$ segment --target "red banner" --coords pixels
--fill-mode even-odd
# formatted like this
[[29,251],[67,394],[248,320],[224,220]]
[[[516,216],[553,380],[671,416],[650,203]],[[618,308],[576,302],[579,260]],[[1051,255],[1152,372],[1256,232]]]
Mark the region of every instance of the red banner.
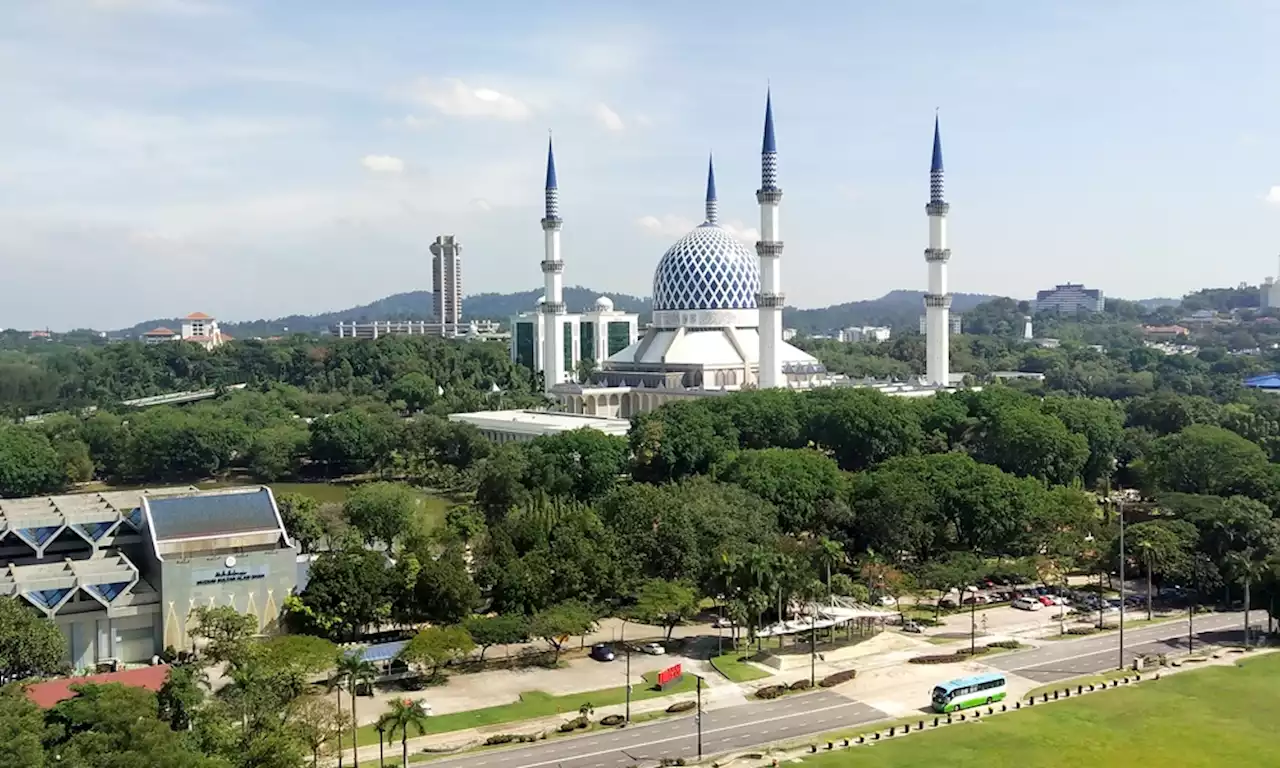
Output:
[[676,664],[659,672],[657,679],[659,686],[664,686],[682,676],[682,664]]

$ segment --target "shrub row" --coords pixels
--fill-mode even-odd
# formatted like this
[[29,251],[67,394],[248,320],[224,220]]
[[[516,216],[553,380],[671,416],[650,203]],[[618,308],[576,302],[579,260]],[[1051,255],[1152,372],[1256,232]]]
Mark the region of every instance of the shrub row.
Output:
[[488,737],[484,744],[489,746],[513,743],[532,743],[546,737],[536,734],[521,735],[519,734],[496,734]]
[[687,711],[696,708],[696,702],[691,700],[674,703],[666,708],[666,712],[671,713],[677,713]]
[[1021,644],[1015,640],[1003,640],[987,643],[985,647],[989,648],[1016,649],[1021,648]]
[[774,699],[783,695],[789,689],[784,685],[775,685],[771,686],[766,686],[759,689],[754,693],[756,697],[762,699]]
[[1090,626],[1084,626],[1080,627],[1074,627],[1067,629],[1066,634],[1073,635],[1089,635],[1097,633],[1099,631],[1096,627]]
[[812,687],[812,682],[808,679],[801,679],[793,682],[788,686],[788,690],[795,691],[805,690]]
[[561,724],[557,729],[563,733],[568,733],[578,729],[584,729],[588,727],[589,723],[588,719],[583,716],[579,717]]
[[835,686],[854,679],[857,672],[856,668],[844,671],[835,673],[826,677],[819,682],[819,686],[825,688]]
[[619,714],[607,715],[599,721],[602,726],[614,726],[622,724],[625,720],[624,715]]

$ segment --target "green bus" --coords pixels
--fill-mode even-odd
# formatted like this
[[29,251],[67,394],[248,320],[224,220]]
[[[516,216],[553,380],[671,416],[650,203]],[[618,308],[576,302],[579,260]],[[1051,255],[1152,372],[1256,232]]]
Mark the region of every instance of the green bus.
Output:
[[1003,674],[991,673],[961,678],[936,686],[931,693],[932,708],[937,712],[946,713],[969,707],[993,703],[1006,698],[1006,680]]

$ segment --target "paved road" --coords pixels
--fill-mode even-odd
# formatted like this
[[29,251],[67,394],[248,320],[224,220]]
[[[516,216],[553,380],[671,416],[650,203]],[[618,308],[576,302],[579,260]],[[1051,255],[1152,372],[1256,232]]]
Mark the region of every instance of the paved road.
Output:
[[[694,757],[696,753],[696,721],[690,715],[619,730],[611,730],[588,736],[548,741],[532,747],[489,752],[432,761],[431,765],[453,768],[582,768],[655,764],[664,757]],[[831,692],[822,691],[769,702],[757,702],[703,713],[703,752],[710,754],[829,731],[844,726],[886,718],[885,713]]]
[[[620,730],[604,731],[587,736],[545,741],[535,746],[477,753],[432,761],[432,765],[447,768],[616,768],[635,764],[652,765],[664,757],[690,757],[696,754],[696,726],[693,717],[680,717]],[[757,702],[704,712],[703,733],[704,752],[711,754],[792,739],[886,718],[886,713],[826,690],[770,702]],[[1111,632],[1101,636],[1051,642],[1032,650],[1003,655],[988,662],[991,666],[1044,683],[1115,668],[1118,660],[1118,633]],[[1185,652],[1187,624],[1176,622],[1126,630],[1126,660],[1144,654]],[[1240,640],[1241,613],[1204,615],[1195,619],[1196,645]]]
[[[1072,677],[1114,669],[1119,663],[1119,632],[1109,632],[1096,637],[1049,642],[1033,650],[1008,654],[990,660],[989,665],[1044,684]],[[1125,630],[1125,664],[1142,655],[1185,653],[1187,649],[1187,625],[1185,621],[1174,621],[1169,623]],[[1242,641],[1243,613],[1225,613],[1200,616],[1195,619],[1196,646]],[[1265,624],[1265,614],[1254,612],[1263,616],[1263,620],[1254,625]]]

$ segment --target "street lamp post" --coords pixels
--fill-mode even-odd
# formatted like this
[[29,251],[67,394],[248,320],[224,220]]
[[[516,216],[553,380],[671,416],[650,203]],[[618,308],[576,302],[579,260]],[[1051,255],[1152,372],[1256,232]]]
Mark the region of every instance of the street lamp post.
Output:
[[1124,646],[1126,587],[1125,580],[1125,522],[1123,500],[1119,500],[1118,505],[1118,511],[1120,530],[1120,553],[1119,572],[1120,590],[1119,643],[1119,669],[1125,668]]
[[975,586],[968,586],[965,591],[970,593],[971,599],[971,651],[970,658],[976,657],[976,621],[977,589]]
[[628,725],[630,722],[631,702],[632,682],[630,676],[630,658],[631,654],[629,646],[624,642],[626,688],[626,699],[624,720]]
[[384,728],[382,724],[378,724],[377,729],[379,736],[379,764],[380,766],[385,764],[384,749],[384,745],[385,741],[384,736]]
[[697,757],[700,762],[703,755],[701,693],[702,685],[703,680],[701,676],[697,676],[696,680],[697,682],[696,690],[697,712],[695,717],[697,729]]
[[812,603],[810,606],[811,626],[810,640],[811,652],[811,686],[816,685],[816,610]]

